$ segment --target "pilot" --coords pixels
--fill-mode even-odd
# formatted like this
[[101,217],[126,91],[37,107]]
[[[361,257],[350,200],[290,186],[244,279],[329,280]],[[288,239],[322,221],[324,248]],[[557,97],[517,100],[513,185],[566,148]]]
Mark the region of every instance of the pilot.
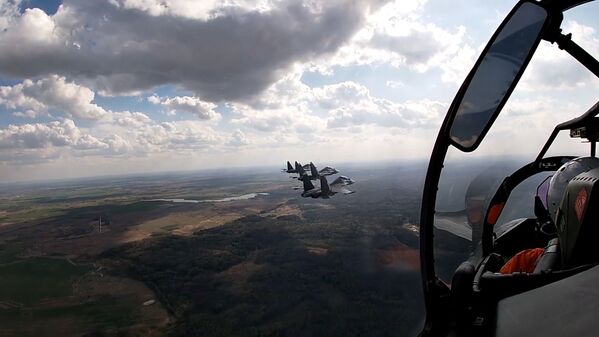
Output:
[[[557,217],[564,193],[568,184],[573,178],[582,173],[586,172],[599,166],[599,158],[595,157],[580,157],[569,161],[560,167],[552,177],[547,191],[546,202],[547,207],[550,217],[555,225]],[[501,268],[500,273],[505,274],[509,274],[517,272],[532,273],[535,269],[536,265],[544,251],[543,247],[523,250],[515,255]]]

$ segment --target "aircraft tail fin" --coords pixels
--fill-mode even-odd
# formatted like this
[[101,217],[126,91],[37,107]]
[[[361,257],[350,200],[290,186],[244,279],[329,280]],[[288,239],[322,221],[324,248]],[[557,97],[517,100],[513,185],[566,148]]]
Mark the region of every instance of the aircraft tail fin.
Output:
[[318,171],[315,166],[311,161],[310,163],[310,168],[312,177],[318,177],[319,175]]
[[302,178],[304,188],[304,192],[311,190],[315,188],[308,177],[304,175]]
[[301,165],[300,163],[297,167],[297,172],[299,175],[301,177],[306,175],[306,173],[302,166]]
[[289,171],[293,171],[293,168],[290,162],[288,160],[287,163],[287,170]]
[[330,188],[327,181],[326,177],[322,176],[324,177],[320,177],[321,189],[321,190],[323,193],[323,194],[328,196],[329,192],[330,192]]

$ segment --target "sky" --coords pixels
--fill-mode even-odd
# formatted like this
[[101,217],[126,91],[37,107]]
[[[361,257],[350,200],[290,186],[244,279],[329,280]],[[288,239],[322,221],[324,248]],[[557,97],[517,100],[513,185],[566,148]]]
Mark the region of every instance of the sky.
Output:
[[[270,165],[284,166],[287,160],[312,161],[326,165],[331,163],[427,159],[441,122],[458,87],[496,27],[516,1],[374,0],[192,0],[0,0],[0,182],[24,181],[59,178]],[[482,152],[527,153],[538,151],[554,124],[580,114],[597,102],[598,80],[564,52],[544,41],[488,138],[481,146]],[[593,3],[567,12],[562,28],[594,56],[599,55],[599,3]],[[542,136],[531,142],[533,133]]]

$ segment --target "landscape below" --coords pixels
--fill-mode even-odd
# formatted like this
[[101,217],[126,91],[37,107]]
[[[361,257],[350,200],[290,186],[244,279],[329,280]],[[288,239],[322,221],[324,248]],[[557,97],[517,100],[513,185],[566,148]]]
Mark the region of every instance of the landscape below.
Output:
[[[114,177],[36,184],[10,184],[0,189],[0,336],[252,336],[405,336],[416,333],[422,327],[423,311],[419,270],[417,222],[423,176],[422,166],[396,164],[387,166],[351,166],[342,173],[357,181],[352,195],[337,195],[328,200],[304,198],[293,188],[301,184],[284,174],[255,170],[161,175],[136,177]],[[181,199],[207,202],[173,202]]]

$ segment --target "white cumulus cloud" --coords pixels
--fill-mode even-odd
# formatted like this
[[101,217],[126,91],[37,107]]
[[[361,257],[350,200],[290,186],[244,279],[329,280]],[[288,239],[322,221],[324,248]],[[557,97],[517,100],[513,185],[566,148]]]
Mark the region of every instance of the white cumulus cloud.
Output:
[[56,121],[44,124],[40,123],[19,125],[10,125],[4,129],[0,129],[0,149],[39,149],[49,147],[65,147],[70,146],[80,148],[88,148],[92,145],[96,145],[100,148],[104,146],[98,139],[88,135],[82,135],[81,131],[72,120],[66,119],[62,122]]
[[18,112],[17,116],[35,117],[39,115],[47,114],[51,109],[70,118],[75,118],[97,120],[105,117],[108,113],[105,109],[93,103],[95,93],[90,89],[72,82],[68,82],[64,76],[52,75],[45,78],[35,81],[28,79],[19,84],[12,86],[0,86],[0,104],[10,109],[22,109],[26,112]]
[[153,104],[158,104],[166,108],[170,114],[175,114],[178,112],[188,112],[196,115],[199,119],[206,120],[220,119],[220,114],[213,109],[218,108],[216,104],[209,102],[203,101],[199,98],[194,96],[177,96],[168,98],[161,98],[153,94],[146,99]]

